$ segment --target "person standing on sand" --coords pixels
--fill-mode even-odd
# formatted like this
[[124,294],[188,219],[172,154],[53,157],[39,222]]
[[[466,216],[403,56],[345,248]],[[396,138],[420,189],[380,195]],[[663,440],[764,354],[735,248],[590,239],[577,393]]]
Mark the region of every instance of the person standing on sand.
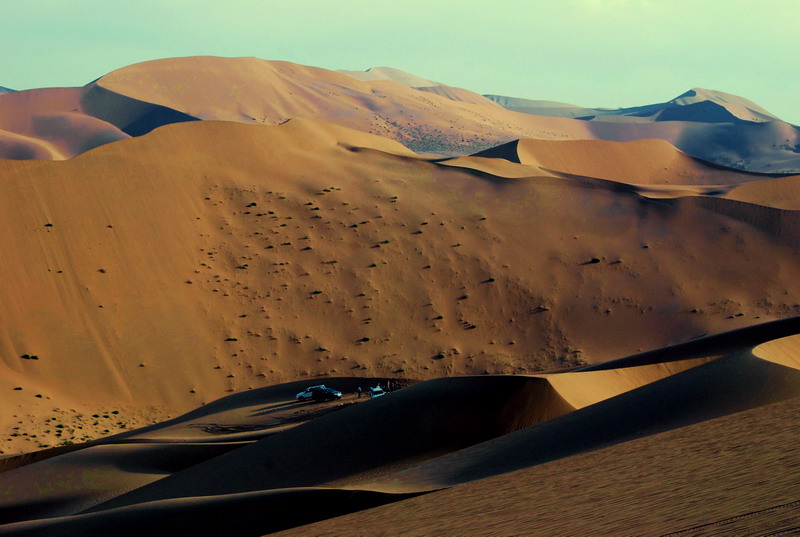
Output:
[[362,395],[362,389],[359,385],[357,388],[357,398],[359,398],[360,399]]

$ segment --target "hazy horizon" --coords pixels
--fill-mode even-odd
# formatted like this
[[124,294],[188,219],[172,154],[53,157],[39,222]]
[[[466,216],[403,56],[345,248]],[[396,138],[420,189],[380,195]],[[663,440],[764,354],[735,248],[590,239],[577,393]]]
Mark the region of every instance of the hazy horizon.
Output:
[[531,99],[561,101],[588,107],[625,107],[667,101],[694,87],[718,90],[748,98],[784,120],[799,125],[800,115],[792,98],[800,89],[800,74],[789,61],[794,45],[794,23],[800,16],[800,5],[789,0],[731,3],[714,0],[700,4],[683,0],[568,0],[557,2],[507,0],[489,6],[477,1],[426,3],[416,0],[380,9],[363,0],[346,0],[333,4],[317,1],[282,4],[249,0],[234,0],[224,5],[205,1],[178,0],[165,5],[154,0],[117,4],[112,8],[97,0],[73,2],[45,0],[36,3],[12,1],[5,6],[8,19],[14,21],[0,39],[7,53],[0,69],[0,86],[20,90],[44,87],[81,86],[113,70],[138,62],[170,57],[208,55],[230,57],[247,56],[287,61],[329,69],[361,70],[384,65],[472,91]]

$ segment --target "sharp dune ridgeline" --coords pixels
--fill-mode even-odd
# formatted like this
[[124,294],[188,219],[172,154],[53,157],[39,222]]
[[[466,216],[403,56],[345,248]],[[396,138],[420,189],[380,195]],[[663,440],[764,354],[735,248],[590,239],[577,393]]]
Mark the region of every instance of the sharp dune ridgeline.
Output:
[[[365,535],[760,534],[796,530],[798,456],[793,435],[800,392],[800,199],[797,129],[746,99],[698,88],[664,104],[614,110],[482,95],[389,68],[340,72],[257,58],[196,57],[159,60],[121,68],[81,88],[54,88],[0,93],[0,405],[0,535]],[[294,396],[316,383],[342,391],[341,400],[304,402]],[[365,394],[379,384],[392,392],[372,399]]]

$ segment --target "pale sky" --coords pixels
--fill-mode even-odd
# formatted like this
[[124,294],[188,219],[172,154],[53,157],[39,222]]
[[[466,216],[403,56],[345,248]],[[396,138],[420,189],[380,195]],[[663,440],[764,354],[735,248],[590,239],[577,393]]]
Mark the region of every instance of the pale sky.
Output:
[[787,121],[800,125],[800,0],[409,0],[392,2],[367,0],[0,0],[0,85],[15,89],[83,85],[113,70],[137,62],[168,57],[201,55],[246,56],[288,61],[331,69],[363,70],[375,66],[392,66],[432,80],[478,92],[606,107],[643,105],[668,100],[696,86],[745,96]]

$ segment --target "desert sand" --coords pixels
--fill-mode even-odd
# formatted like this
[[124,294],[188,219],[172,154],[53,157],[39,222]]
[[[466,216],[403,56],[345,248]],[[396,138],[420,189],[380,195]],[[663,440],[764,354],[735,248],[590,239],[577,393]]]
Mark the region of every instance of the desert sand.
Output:
[[538,375],[447,378],[418,383],[376,400],[356,399],[351,390],[359,382],[376,382],[380,379],[331,378],[328,382],[349,392],[342,401],[312,405],[291,398],[302,382],[232,395],[172,421],[113,437],[34,462],[19,461],[3,473],[4,535],[139,534],[143,532],[259,535],[297,526],[285,535],[427,535],[441,531],[477,535],[570,533],[662,535],[679,530],[694,535],[710,529],[760,534],[767,530],[794,528],[798,489],[791,469],[799,456],[791,441],[800,387],[798,335],[800,324],[796,318],[744,329],[594,367]]
[[[0,109],[12,110],[13,123],[0,125],[0,156],[8,158],[68,158],[120,135],[140,136],[161,125],[201,119],[277,125],[291,118],[305,118],[328,122],[397,140],[417,152],[450,156],[463,156],[521,138],[549,140],[595,140],[628,141],[661,138],[690,155],[718,165],[759,173],[790,174],[800,172],[800,131],[747,99],[717,91],[695,88],[668,102],[619,110],[606,115],[577,115],[556,113],[558,103],[544,103],[542,108],[515,107],[511,98],[492,99],[464,89],[455,88],[388,68],[344,73],[284,62],[247,58],[191,57],[149,61],[118,69],[81,88],[25,91],[1,95]],[[50,148],[54,128],[72,140],[70,148]],[[70,91],[79,102],[64,108],[62,93]],[[32,126],[41,123],[48,127],[43,134]]]
[[[4,451],[108,434],[214,400],[228,391],[323,375],[403,376],[420,379],[459,374],[525,373],[597,362],[795,313],[798,234],[793,212],[707,194],[654,199],[608,180],[546,176],[509,178],[416,157],[397,142],[331,125],[295,119],[276,127],[205,121],[169,125],[144,136],[106,145],[64,162],[3,160],[3,227],[15,232],[4,235],[2,368],[5,431]],[[36,434],[64,411],[77,428],[68,437]],[[723,270],[707,251],[709,242],[730,256]],[[121,417],[108,423],[84,417],[118,410]],[[79,402],[87,391],[94,395],[92,408]],[[623,325],[629,333],[618,338],[612,327]]]
[[[702,90],[674,99],[652,116],[618,114],[583,120],[505,110],[509,103],[383,67],[363,77],[276,61],[200,57],[162,60],[124,67],[83,87],[30,90],[0,94],[0,351],[0,535],[308,535],[566,535],[765,534],[797,530],[797,452],[792,439],[800,392],[800,226],[796,129],[746,99]],[[318,403],[298,402],[295,393],[320,382],[344,392],[342,399]],[[356,397],[356,389],[389,384],[402,386],[381,398]],[[737,120],[705,113],[717,105]]]

